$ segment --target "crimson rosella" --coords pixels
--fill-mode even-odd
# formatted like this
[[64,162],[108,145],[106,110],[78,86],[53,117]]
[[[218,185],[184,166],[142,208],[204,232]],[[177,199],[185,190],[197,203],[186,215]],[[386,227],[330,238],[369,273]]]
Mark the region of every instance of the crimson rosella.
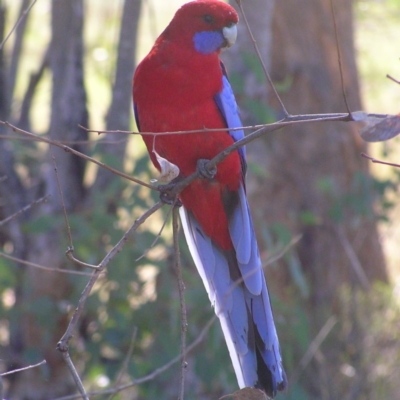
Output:
[[[223,65],[219,57],[221,49],[231,46],[236,40],[238,16],[234,8],[219,0],[197,0],[185,4],[178,10],[170,23],[158,38],[150,52],[137,67],[133,82],[134,111],[138,127],[141,132],[152,132],[156,135],[142,135],[154,166],[160,169],[156,154],[179,167],[179,178],[187,177],[197,170],[199,160],[210,160],[228,146],[245,136],[243,130],[228,130],[242,127],[235,99]],[[194,181],[178,195],[181,202],[180,214],[185,236],[196,266],[220,321],[237,378],[240,387],[256,387],[264,390],[271,397],[287,386],[286,376],[281,363],[280,349],[262,266],[245,191],[246,156],[243,147],[231,154],[218,165],[215,175],[205,176]],[[186,135],[162,135],[171,131],[200,130]]]

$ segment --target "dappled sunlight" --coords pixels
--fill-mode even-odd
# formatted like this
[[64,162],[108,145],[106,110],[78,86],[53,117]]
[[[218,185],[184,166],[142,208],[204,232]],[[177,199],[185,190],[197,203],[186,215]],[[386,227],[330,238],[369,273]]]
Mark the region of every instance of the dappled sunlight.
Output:
[[[87,390],[110,389],[148,376],[129,391],[111,394],[117,399],[175,399],[179,385],[179,370],[186,372],[186,399],[215,399],[238,389],[219,324],[212,320],[213,311],[181,233],[177,239],[181,252],[183,281],[178,281],[175,263],[171,205],[160,204],[160,192],[151,184],[160,174],[151,163],[134,119],[131,96],[111,110],[111,105],[131,82],[134,55],[136,64],[146,55],[175,12],[186,0],[142,0],[139,20],[137,46],[129,49],[128,77],[114,94],[112,89],[117,80],[118,47],[124,0],[84,0],[83,52],[72,59],[72,77],[58,93],[52,93],[54,84],[52,67],[44,57],[50,45],[52,8],[66,1],[38,0],[30,10],[17,70],[9,72],[16,35],[15,31],[3,48],[7,85],[16,77],[13,95],[9,97],[1,130],[0,142],[0,249],[4,256],[0,258],[0,372],[38,363],[44,357],[48,363],[31,374],[17,374],[3,380],[6,391],[19,382],[21,394],[25,386],[42,387],[44,392],[71,393],[78,391],[61,358],[69,354]],[[358,151],[365,145],[356,130],[362,128],[362,122],[318,122],[319,130],[308,144],[314,123],[286,120],[291,125],[259,137],[248,147],[249,159],[247,194],[271,296],[284,366],[288,374],[289,388],[276,399],[343,398],[355,400],[395,399],[400,391],[399,371],[400,355],[400,168],[369,163],[372,180]],[[361,0],[354,2],[355,48],[363,110],[370,113],[396,114],[400,112],[400,85],[386,78],[387,73],[400,81],[400,0]],[[292,27],[276,18],[268,32],[255,28],[274,43],[271,33],[288,32],[286,47],[276,40],[276,50],[285,57],[274,66],[277,54],[267,64],[276,69],[274,79],[279,94],[297,111],[303,108],[345,108],[342,96],[329,105],[320,100],[340,87],[337,60],[330,14],[309,22],[321,30],[321,37],[303,32],[311,47],[320,40],[322,49],[329,42],[327,54],[312,53],[295,46],[297,25],[306,13]],[[243,120],[253,113],[258,123],[283,116],[267,98],[266,79],[251,46],[232,48],[233,60],[224,60]],[[368,144],[368,155],[399,164],[400,137],[385,142]],[[22,0],[3,0],[0,9],[7,9],[5,33],[14,26]],[[338,34],[344,63],[354,55],[348,46],[347,26]],[[92,131],[78,129],[76,103],[86,103],[89,118],[81,117]],[[389,274],[389,283],[374,282],[380,271],[385,281],[385,264],[369,255],[379,253],[381,244]],[[98,160],[142,182],[130,181],[94,163]],[[97,132],[105,130],[114,111],[112,125],[137,134]],[[180,357],[186,332],[188,347],[196,343],[184,364]],[[38,141],[39,137],[18,132],[18,128],[44,137],[51,133],[59,143]],[[356,89],[345,72],[346,93],[353,102]],[[218,272],[214,255],[206,260],[212,265],[208,272],[213,279]],[[262,2],[243,1],[243,8],[251,13]],[[378,232],[373,243],[365,239],[377,224]],[[253,84],[259,92],[254,99],[246,90]],[[49,132],[52,115],[60,118],[57,126]],[[283,64],[295,54],[298,58],[285,70]],[[188,304],[184,313],[181,308],[181,293]],[[77,81],[83,90],[68,91]],[[342,9],[337,11],[339,29],[342,23]],[[68,42],[70,34],[58,42],[60,47]],[[153,215],[142,216],[156,204]],[[27,88],[37,79],[31,96]],[[66,251],[81,262],[65,257]],[[254,307],[253,298],[244,307]],[[53,106],[62,98],[61,108]],[[234,69],[243,62],[243,71]]]

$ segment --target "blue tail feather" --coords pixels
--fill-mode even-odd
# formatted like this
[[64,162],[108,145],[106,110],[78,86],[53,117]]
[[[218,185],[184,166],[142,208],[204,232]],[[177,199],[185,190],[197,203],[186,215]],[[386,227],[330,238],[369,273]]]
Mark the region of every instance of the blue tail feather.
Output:
[[[180,212],[183,227],[189,248],[215,311],[219,318],[238,381],[240,387],[261,387],[269,396],[274,397],[277,391],[286,387],[286,377],[282,367],[278,339],[274,323],[271,306],[254,232],[243,187],[234,202],[230,202],[235,205],[235,209],[228,212],[230,219],[238,219],[230,224],[230,231],[235,249],[224,251],[209,238],[204,233],[192,213],[181,207]],[[250,234],[239,235],[240,221],[250,228]],[[248,245],[247,249],[241,245],[240,240],[244,240]],[[238,252],[241,256],[240,260],[248,263],[238,261]]]

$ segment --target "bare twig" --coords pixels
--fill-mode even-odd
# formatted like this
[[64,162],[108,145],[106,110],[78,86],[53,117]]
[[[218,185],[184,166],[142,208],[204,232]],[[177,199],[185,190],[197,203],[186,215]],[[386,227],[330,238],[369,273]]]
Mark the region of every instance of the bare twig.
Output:
[[346,108],[349,114],[350,115],[351,115],[351,111],[350,107],[348,103],[347,96],[345,91],[344,78],[342,62],[340,44],[339,40],[339,36],[337,27],[335,11],[334,7],[333,0],[330,0],[330,3],[333,21],[334,26],[335,40],[337,49],[338,63],[340,74],[341,87],[342,93]]
[[386,77],[391,80],[398,84],[400,84],[400,81],[391,76],[392,75],[387,74]]
[[14,25],[8,34],[4,39],[0,45],[0,51],[1,51],[4,45],[9,38],[22,21],[26,16],[29,12],[33,6],[37,1],[38,0],[33,0],[32,2],[27,9],[23,12],[18,20]]
[[[208,164],[208,168],[211,169],[221,162],[233,152],[261,136],[267,133],[295,124],[328,121],[353,121],[351,114],[343,113],[332,113],[330,114],[307,114],[291,116],[289,115],[283,119],[274,123],[264,125],[259,129],[255,131],[228,147],[211,160]],[[20,129],[5,121],[0,121],[0,124],[7,126],[15,132],[28,136],[35,140],[41,141],[58,147],[64,150],[107,169],[120,176],[155,190],[158,190],[158,187],[153,186],[112,168],[103,163],[76,150],[60,143]],[[198,172],[195,173],[177,183],[171,193],[176,195],[198,177]],[[161,134],[173,134],[197,132],[218,131],[214,129],[203,129],[205,130],[172,132],[164,132]],[[154,135],[154,133],[140,133],[143,134],[150,134]]]
[[68,239],[69,243],[69,247],[67,248],[66,255],[69,260],[78,265],[82,267],[94,269],[98,269],[98,266],[86,263],[75,258],[73,254],[74,250],[73,242],[69,220],[67,213],[63,195],[62,190],[61,184],[59,178],[56,160],[54,156],[53,151],[51,151],[53,164],[56,177],[57,185],[62,206],[63,213],[66,226]]
[[57,347],[60,352],[68,352],[68,342],[72,337],[78,321],[81,315],[86,301],[95,283],[100,275],[107,266],[110,261],[122,250],[122,248],[133,232],[135,232],[140,225],[151,215],[164,205],[162,202],[158,202],[140,217],[134,223],[123,236],[118,243],[114,246],[100,263],[97,268],[93,273],[82,294],[79,300],[78,305],[73,315],[65,333],[59,342]]
[[[116,386],[120,385],[122,379],[124,374],[125,374],[128,367],[129,362],[132,356],[133,351],[136,340],[138,328],[135,326],[133,330],[131,341],[125,358],[121,368],[117,376],[116,383],[114,386]],[[117,393],[112,393],[109,398],[108,400],[112,400],[116,394]]]
[[[278,122],[265,125],[261,128],[255,131],[238,141],[229,146],[208,162],[206,168],[211,171],[216,166],[232,153],[247,144],[253,141],[259,137],[267,133],[281,129],[283,127],[299,123],[329,121],[351,121],[352,117],[348,114],[341,113],[339,114],[325,114],[289,116]],[[171,197],[179,193],[199,176],[197,171],[178,182],[170,192]]]
[[363,268],[361,263],[358,258],[345,233],[343,227],[340,226],[336,228],[336,232],[338,236],[340,242],[350,262],[350,264],[361,284],[365,290],[369,290],[371,286],[367,276]]
[[20,134],[24,135],[34,140],[58,147],[69,153],[73,154],[81,158],[91,162],[116,174],[117,175],[134,182],[147,187],[151,189],[157,190],[158,189],[154,186],[139,180],[129,175],[115,169],[89,156],[61,143],[57,141],[52,140],[21,129],[13,125],[6,121],[0,121],[0,124],[9,127],[13,131]]
[[54,272],[61,273],[76,275],[86,276],[90,276],[93,274],[80,271],[69,270],[65,269],[58,269],[44,266],[24,260],[17,258],[2,252],[0,252],[0,257],[16,262],[16,263],[39,269],[50,272]]
[[319,349],[321,345],[333,328],[337,322],[337,318],[332,315],[326,322],[323,326],[319,332],[310,344],[306,352],[303,356],[299,363],[299,365],[292,375],[291,384],[293,384],[297,382],[301,374],[315,355]]
[[[128,388],[151,381],[169,369],[178,362],[182,360],[182,355],[180,354],[174,358],[164,365],[156,369],[149,374],[140,378],[131,381],[131,382],[112,388],[88,393],[89,396],[97,395],[114,394],[122,391]],[[213,317],[207,322],[202,330],[195,340],[186,348],[186,355],[190,352],[204,340],[209,330],[218,317],[214,314]],[[73,395],[69,396],[65,396],[54,399],[55,400],[71,400],[76,399],[82,397],[79,395]]]
[[20,215],[21,214],[29,210],[34,206],[44,202],[46,202],[49,197],[49,195],[47,195],[45,196],[40,198],[32,202],[15,213],[8,217],[3,220],[0,221],[0,227],[4,225]]
[[51,150],[53,164],[56,177],[57,185],[62,206],[63,213],[66,226],[67,230],[67,234],[69,243],[69,247],[67,248],[66,255],[68,259],[77,265],[84,267],[93,269],[97,269],[98,267],[94,265],[83,262],[75,258],[73,254],[74,250],[73,242],[69,220],[67,213],[63,195],[61,185],[59,178],[56,160],[52,151]]
[[70,357],[69,352],[62,352],[62,355],[72,375],[76,385],[84,400],[89,400],[89,398],[84,387],[79,375]]
[[184,400],[184,392],[185,376],[187,367],[186,358],[186,344],[187,322],[187,314],[184,296],[185,287],[182,276],[179,243],[178,207],[173,207],[173,233],[174,253],[175,259],[174,261],[178,284],[179,296],[180,300],[181,322],[181,373],[180,390],[178,400]]
[[[302,235],[300,234],[292,238],[289,243],[284,246],[275,253],[268,257],[266,264],[263,268],[264,269],[268,266],[273,264],[280,259],[293,247],[302,239]],[[250,273],[252,272],[251,270]]]
[[370,156],[365,153],[361,153],[361,156],[371,161],[371,162],[381,164],[395,167],[400,168],[400,164],[393,163],[382,161]]
[[163,202],[158,202],[140,217],[134,223],[115,246],[110,251],[101,262],[98,267],[93,273],[80,298],[76,309],[64,334],[57,345],[57,349],[61,352],[74,379],[84,399],[89,399],[85,391],[78,375],[69,355],[69,341],[72,337],[85,305],[87,299],[96,281],[111,260],[122,250],[122,248],[133,232],[151,215],[156,211],[163,206]]
[[72,262],[77,265],[82,267],[96,270],[98,269],[98,265],[95,265],[84,262],[74,257],[73,252],[74,252],[74,248],[72,247],[68,247],[65,253],[67,258]]
[[64,217],[65,223],[67,230],[67,234],[70,248],[74,249],[73,248],[73,244],[71,230],[65,204],[64,198],[58,172],[56,160],[51,147],[50,149],[54,170],[56,178],[57,186],[61,203]]
[[[113,394],[117,393],[131,387],[151,381],[169,369],[175,364],[180,361],[182,362],[182,354],[180,354],[164,365],[156,369],[148,375],[133,380],[129,383],[112,388],[99,391],[94,391],[87,394],[92,396],[97,395]],[[210,328],[218,318],[216,314],[214,314],[205,325],[195,340],[190,345],[186,347],[185,356],[189,353],[204,340]],[[299,235],[294,238],[291,242],[276,254],[268,258],[263,268],[276,262],[279,258],[283,257],[286,252],[300,240],[301,236]],[[231,290],[232,290],[246,278],[249,274],[254,273],[259,269],[255,269],[244,276],[233,283]],[[64,396],[53,400],[71,400],[79,398],[81,397],[77,395],[73,395],[69,396]]]
[[[289,115],[283,119],[272,124],[262,124],[243,126],[244,127],[229,128],[229,131],[234,131],[243,130],[247,131],[256,130],[269,127],[272,125],[277,125],[281,124],[281,127],[284,127],[295,122],[310,122],[337,121],[353,121],[347,113],[326,113],[324,114],[311,114]],[[118,130],[99,130],[86,128],[80,125],[81,128],[89,132],[100,134],[106,134],[111,133],[116,134],[120,134],[148,136],[153,136],[158,134],[167,135],[183,135],[213,132],[223,132],[227,130],[226,128],[210,128],[204,127],[203,129],[187,130],[174,131],[154,132],[141,132]],[[389,116],[386,114],[365,114],[379,118],[383,118]],[[67,144],[71,142],[58,142],[64,144]],[[0,121],[0,123],[7,124],[3,121]]]
[[31,365],[17,369],[10,371],[5,372],[0,374],[0,376],[5,376],[25,371],[29,369],[35,368],[40,366],[46,364],[46,360],[42,360],[42,361],[36,364]]
[[274,95],[279,103],[286,117],[290,115],[287,110],[275,87],[268,71],[266,67],[260,52],[256,41],[249,24],[245,13],[242,4],[242,0],[235,0],[242,14],[249,34],[253,43],[255,51],[263,69],[263,71],[273,91]]
[[138,257],[135,261],[136,262],[140,260],[145,257],[154,246],[157,242],[161,236],[162,233],[165,227],[170,215],[172,211],[174,206],[171,206],[168,211],[163,223],[158,233],[153,241],[149,247],[149,248],[144,251],[142,255]]
[[[112,145],[117,144],[128,141],[127,137],[119,140],[84,140],[59,140],[58,143],[62,145],[89,145],[93,146]],[[15,136],[11,137],[10,135],[0,135],[0,139],[8,140],[33,142],[37,141],[37,142],[41,141],[35,138],[20,136],[21,137]],[[120,131],[126,134],[136,134],[136,132],[126,131]],[[40,138],[44,138],[46,139],[49,137],[46,135],[40,135]],[[0,124],[5,125],[5,121],[0,121]],[[109,132],[114,133],[114,130]],[[98,132],[97,130],[93,132]],[[20,132],[15,132],[18,133]]]

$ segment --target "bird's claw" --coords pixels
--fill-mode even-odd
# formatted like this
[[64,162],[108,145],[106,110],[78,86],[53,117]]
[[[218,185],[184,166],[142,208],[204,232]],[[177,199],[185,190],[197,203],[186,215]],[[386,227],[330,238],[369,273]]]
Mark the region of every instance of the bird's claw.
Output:
[[177,207],[181,207],[182,203],[175,193],[171,192],[175,187],[177,182],[174,180],[167,184],[158,185],[157,187],[160,192],[160,199],[163,203],[176,206]]
[[212,180],[215,176],[217,172],[217,168],[215,165],[213,168],[209,169],[207,167],[208,162],[209,164],[209,160],[205,159],[199,159],[197,162],[197,170],[200,176],[201,177],[205,179]]

